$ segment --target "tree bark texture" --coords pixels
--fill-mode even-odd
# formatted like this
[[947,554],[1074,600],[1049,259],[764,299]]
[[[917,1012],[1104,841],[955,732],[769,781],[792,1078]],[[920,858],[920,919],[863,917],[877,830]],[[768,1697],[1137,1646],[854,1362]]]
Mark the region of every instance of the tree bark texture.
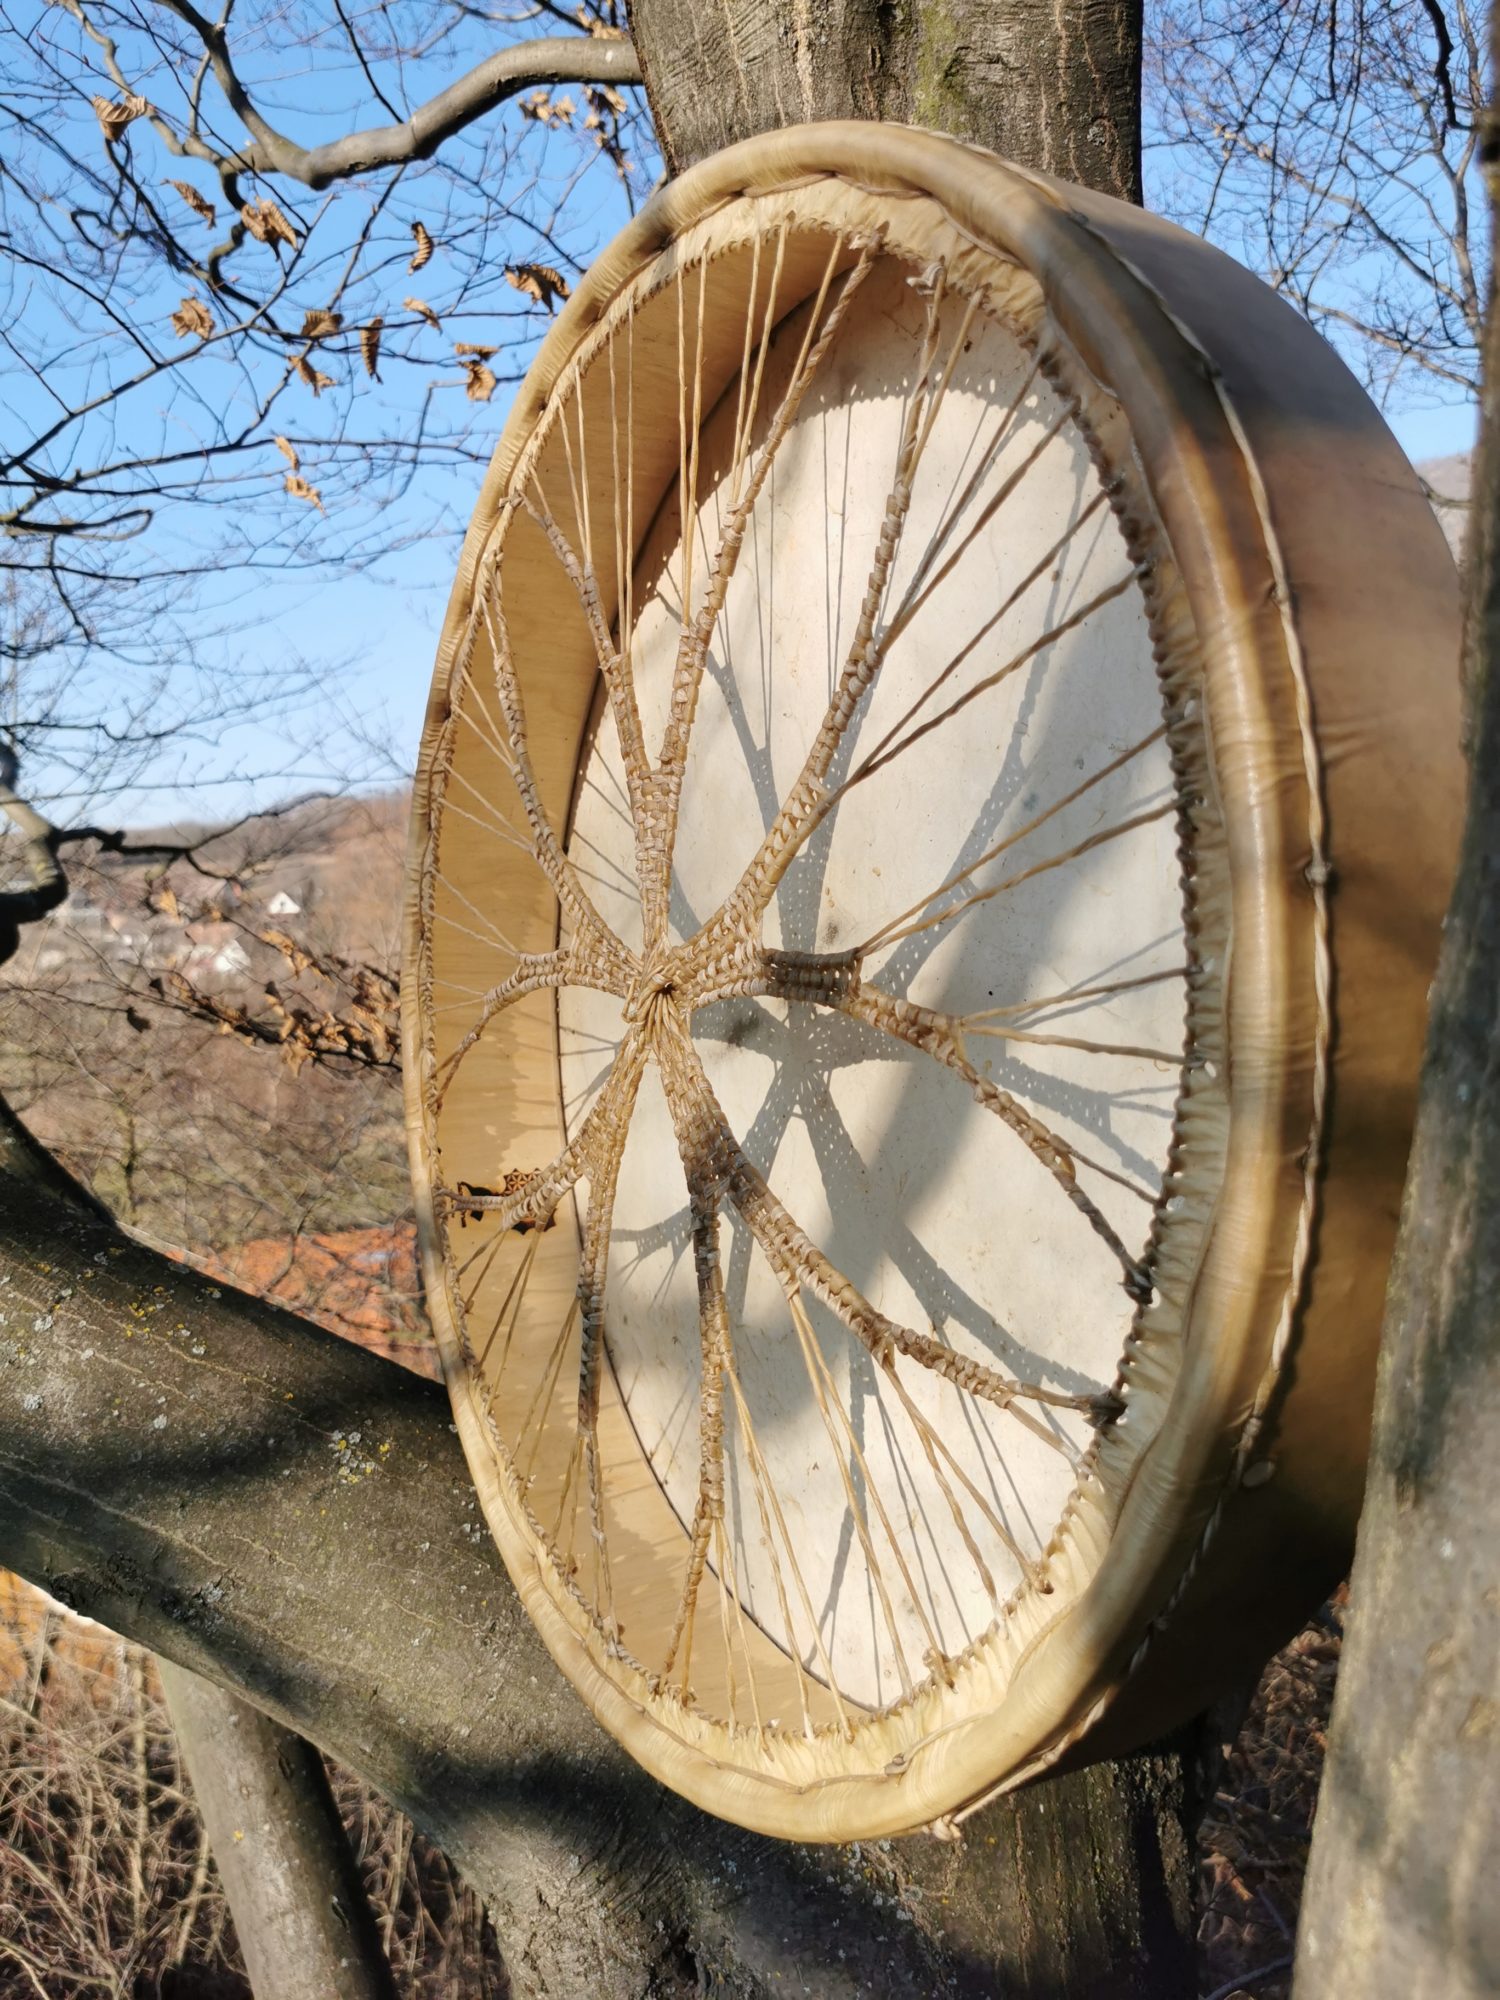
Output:
[[253,1992],[267,2000],[395,2000],[395,1987],[321,1758],[309,1744],[224,1689],[163,1659],[159,1668],[167,1705],[230,1906]]
[[0,1195],[0,1559],[79,1609],[237,1694],[361,1773],[450,1853],[491,1907],[517,1995],[620,2000],[708,1991],[729,1995],[1047,1996],[1047,2000],[1168,2000],[1192,1992],[1192,1801],[1176,1755],[1146,1755],[1064,1778],[974,1817],[959,1847],[922,1838],[843,1849],[782,1846],[714,1821],[658,1787],[598,1728],[554,1666],[521,1610],[479,1513],[442,1390],[282,1312],[210,1283],[122,1236],[84,1207],[29,1179],[28,1150],[13,1143]]
[[669,169],[674,173],[734,141],[776,127],[837,117],[918,124],[984,145],[1017,163],[1139,202],[1142,0],[832,0],[630,0],[632,30],[657,131]]
[[[1351,1615],[1341,1665],[1299,1939],[1298,1992],[1350,2000],[1475,2000],[1500,1993],[1500,1560],[1500,1480],[1495,1469],[1500,1428],[1500,317],[1491,298],[1486,339],[1483,437],[1473,490],[1466,660],[1471,719],[1471,790],[1465,840],[1434,993],[1427,1057],[1398,1251],[1384,1328],[1370,1476],[1351,1586]],[[1500,171],[1493,112],[1486,161],[1493,228],[1500,219]]]

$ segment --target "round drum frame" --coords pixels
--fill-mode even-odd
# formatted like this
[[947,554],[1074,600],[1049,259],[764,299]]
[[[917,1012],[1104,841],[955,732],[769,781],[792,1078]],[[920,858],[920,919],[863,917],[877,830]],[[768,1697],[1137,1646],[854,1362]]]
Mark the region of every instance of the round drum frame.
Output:
[[[947,1826],[995,1791],[1156,1736],[1258,1664],[1335,1582],[1348,1556],[1362,1488],[1376,1344],[1412,1120],[1429,984],[1456,851],[1464,772],[1458,747],[1457,590],[1451,559],[1415,476],[1353,378],[1289,307],[1220,253],[1146,214],[915,129],[834,123],[768,134],[707,161],[664,188],[594,266],[552,329],[514,405],[472,521],[442,639],[414,801],[403,1005],[409,1132],[427,1291],[462,1439],[485,1513],[530,1616],[595,1715],[650,1771],[709,1810],[779,1837],[836,1840]],[[1101,1428],[1038,1569],[985,1637],[893,1706],[857,1721],[750,1730],[704,1712],[617,1642],[550,1559],[493,1423],[483,1365],[468,1345],[453,1272],[474,1148],[445,1175],[441,1080],[452,1051],[434,995],[444,975],[434,916],[461,867],[442,836],[442,804],[455,759],[454,701],[488,641],[476,603],[554,398],[585,369],[625,295],[672,282],[679,243],[706,257],[737,242],[752,204],[790,217],[792,238],[879,246],[972,297],[997,295],[1092,445],[1147,607],[1183,801],[1195,961],[1188,988],[1194,1062],[1184,1073],[1150,1276],[1116,1382],[1119,1408]],[[593,650],[561,643],[527,693],[548,819],[563,827],[600,680]],[[485,1111],[493,1155],[504,1153],[504,1120],[543,1117],[518,1089]],[[788,310],[817,290],[827,252],[789,256]],[[482,885],[488,907],[539,910],[520,872]],[[741,367],[737,344],[710,371],[705,410]],[[675,437],[652,499],[678,474]]]

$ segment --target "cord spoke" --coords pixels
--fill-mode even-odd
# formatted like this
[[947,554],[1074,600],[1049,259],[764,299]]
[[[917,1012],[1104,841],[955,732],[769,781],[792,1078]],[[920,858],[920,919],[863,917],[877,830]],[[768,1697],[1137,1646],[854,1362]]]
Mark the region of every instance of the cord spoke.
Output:
[[484,1217],[501,1230],[547,1227],[561,1199],[580,1179],[609,1161],[616,1138],[621,1145],[646,1059],[646,1045],[640,1034],[628,1034],[610,1071],[577,1135],[546,1165],[532,1172],[506,1176],[514,1184],[495,1192],[464,1191],[460,1188],[438,1189],[442,1205],[451,1214]]
[[[1160,1090],[1141,1064],[1181,1070],[1166,982],[1190,976],[1154,888],[1144,905],[1156,944],[1092,952],[1089,920],[1161,845],[1113,847],[1180,809],[1147,754],[1167,737],[1159,686],[1135,687],[1137,625],[1109,610],[1148,574],[1108,533],[1118,482],[1091,482],[1076,411],[1052,386],[1049,357],[938,261],[919,273],[887,263],[883,231],[826,235],[816,246],[780,204],[717,261],[660,261],[575,349],[484,552],[436,757],[435,808],[518,889],[511,908],[472,871],[442,878],[427,921],[466,939],[439,996],[453,1043],[431,1072],[430,1110],[476,1101],[521,1046],[559,1064],[559,1149],[544,1166],[435,1190],[470,1364],[482,1375],[523,1504],[564,1588],[619,1659],[637,1600],[670,1616],[627,1656],[683,1708],[711,1705],[737,1729],[844,1730],[943,1680],[1022,1583],[1046,1588],[1047,1513],[1123,1406],[1115,1342],[1128,1308],[1151,1300]],[[1009,960],[966,997],[1001,1002],[945,1014],[885,990],[885,954],[1050,875],[1053,886],[1003,909],[1048,989],[1031,999]],[[866,299],[888,372],[876,460],[831,390]],[[517,553],[561,608],[579,675],[553,704],[543,631],[500,591],[502,550],[514,528]],[[925,819],[881,889],[884,794],[865,794],[829,841],[838,804],[909,753],[890,820],[921,790]],[[1108,1255],[1056,1210],[1081,1278],[1031,1256],[1028,1226],[982,1242],[987,1216],[1054,1214],[1039,1166]],[[753,851],[738,874],[683,848],[689,763],[710,840],[750,803]],[[595,670],[608,716],[565,810],[558,776]],[[711,1080],[691,1031],[702,1008],[761,999],[843,1016],[860,1028],[759,1007],[725,1007]],[[664,1360],[648,1303],[699,1358],[696,1413]],[[905,1050],[924,1054],[1021,1143],[1031,1165]],[[867,1208],[819,1220],[853,1154]],[[619,1457],[617,1425],[629,1419],[666,1498]],[[627,1595],[623,1554],[639,1531],[659,1566]],[[785,523],[811,492],[828,512],[809,549]],[[970,1143],[997,1160],[995,1201],[966,1178]],[[868,1098],[834,1098],[834,1070],[867,1063]],[[973,831],[926,865],[940,811]],[[1111,1219],[1130,1210],[1100,1179],[1148,1205],[1138,1232]],[[1095,693],[1108,668],[1101,724],[1062,698]],[[814,1547],[817,1510],[837,1518],[837,1548]],[[1061,1386],[1019,1379],[992,1364],[997,1351]],[[1053,661],[1100,664],[1082,690]],[[636,309],[653,348],[636,377]],[[939,886],[862,934],[947,866]],[[742,611],[743,570],[767,584]],[[779,935],[842,950],[767,947]],[[780,884],[824,828],[769,918]]]
[[[888,1367],[894,1354],[903,1354],[970,1395],[1007,1410],[1049,1443],[1064,1448],[1056,1434],[1037,1422],[1022,1405],[1029,1401],[1101,1415],[1096,1398],[1072,1396],[1006,1377],[973,1358],[958,1353],[933,1336],[902,1326],[876,1310],[847,1276],[838,1271],[780,1201],[734,1136],[685,1027],[676,1021],[657,1051],[678,1131],[679,1149],[691,1156],[703,1183],[733,1203],[785,1288],[803,1287],[827,1306],[882,1366]],[[1073,1182],[1068,1149],[1004,1093],[994,1093],[1005,1101],[1003,1116],[1057,1158],[1054,1170],[1091,1218],[1098,1212]],[[1101,1215],[1098,1222],[1123,1259],[1126,1255]],[[859,995],[845,1002],[846,1011],[856,1013]],[[994,1090],[973,1071],[975,1085]]]
[[928,301],[916,383],[907,405],[898,444],[895,468],[856,625],[837,686],[795,784],[736,887],[699,933],[703,952],[708,955],[728,937],[745,933],[768,904],[791,858],[821,820],[828,795],[824,782],[834,758],[879,671],[887,647],[876,630],[911,501],[914,479],[941,398],[949,384],[978,304],[971,299],[939,379],[933,381],[946,283],[944,269],[938,264],[922,277]]
[[977,1071],[964,1052],[958,1019],[892,996],[865,982],[841,1003],[842,1011],[928,1055],[964,1079],[978,1103],[1014,1131],[1120,1263],[1127,1293],[1139,1301],[1150,1297],[1153,1285],[1148,1272],[1128,1251],[1118,1234],[1078,1180],[1078,1166],[1085,1166],[1153,1203],[1155,1195],[1071,1146],[1014,1097]]
[[622,979],[627,976],[633,958],[598,913],[546,817],[530,756],[524,706],[499,595],[481,581],[483,615],[491,643],[496,684],[511,751],[510,770],[526,815],[536,857],[564,910],[576,925],[613,947]]
[[[985,889],[972,891],[943,909],[908,922],[895,921],[871,936],[860,948],[862,956],[892,946],[903,939],[945,924],[1037,877],[1064,866],[1109,843],[1177,813],[1179,803],[1173,797],[1156,806],[1092,834],[1065,851],[1046,858],[1020,870]],[[957,880],[965,879],[973,870],[968,868]]]
[[532,476],[533,493],[523,497],[522,506],[545,535],[582,606],[615,723],[634,816],[639,827],[644,815],[650,769],[628,653],[616,647],[611,637],[592,563],[576,554],[551,511],[537,475]]
[[[669,714],[653,785],[652,867],[646,913],[647,949],[665,936],[666,912],[683,777],[707,651],[738,563],[748,522],[780,448],[874,261],[874,246],[866,245],[848,274],[831,309],[818,325],[845,241],[839,236],[834,242],[793,371],[743,492],[734,500],[711,569],[703,605],[694,618],[684,595],[684,626],[675,663]],[[696,520],[696,483],[690,498]],[[696,455],[691,476],[696,481]]]
[[614,1612],[607,1539],[604,1528],[598,1430],[601,1378],[605,1346],[605,1296],[612,1218],[620,1168],[644,1061],[644,1050],[635,1041],[626,1045],[584,1128],[592,1128],[589,1167],[590,1191],[584,1222],[577,1293],[581,1334],[577,1407],[577,1434],[581,1442],[591,1533],[596,1552],[596,1577],[602,1586],[601,1621],[608,1637],[618,1641],[620,1631]]
[[[1107,762],[1081,782],[949,876],[935,890],[895,916],[858,949],[865,955],[907,933],[899,928],[911,918],[1025,840],[1109,778],[1124,769],[1166,736],[1165,726],[1158,727]],[[1143,816],[1095,833],[1089,840],[1022,873],[971,900],[987,900],[1007,888],[1074,859],[1096,847],[1174,809],[1174,802]]]
[[591,988],[624,999],[627,988],[617,969],[616,955],[601,938],[586,936],[575,938],[567,948],[544,954],[522,954],[513,972],[483,995],[478,1015],[452,1052],[439,1067],[435,1088],[435,1105],[440,1109],[461,1065],[496,1017],[529,994],[570,984]]
[[724,1382],[731,1341],[719,1257],[719,1220],[716,1207],[705,1202],[702,1192],[690,1190],[695,1266],[699,1304],[701,1375],[699,1410],[699,1480],[682,1596],[665,1655],[662,1673],[669,1676],[681,1650],[679,1681],[685,1693],[689,1687],[694,1617],[711,1541],[720,1532],[724,1516]]

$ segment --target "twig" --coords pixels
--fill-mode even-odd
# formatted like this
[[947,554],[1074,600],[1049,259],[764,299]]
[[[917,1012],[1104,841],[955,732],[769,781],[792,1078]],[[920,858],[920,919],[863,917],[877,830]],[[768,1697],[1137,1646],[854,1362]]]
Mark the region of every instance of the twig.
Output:
[[1292,1968],[1294,1961],[1293,1956],[1289,1954],[1247,1973],[1236,1975],[1214,1989],[1203,2000],[1230,2000],[1230,1996],[1254,1984]]

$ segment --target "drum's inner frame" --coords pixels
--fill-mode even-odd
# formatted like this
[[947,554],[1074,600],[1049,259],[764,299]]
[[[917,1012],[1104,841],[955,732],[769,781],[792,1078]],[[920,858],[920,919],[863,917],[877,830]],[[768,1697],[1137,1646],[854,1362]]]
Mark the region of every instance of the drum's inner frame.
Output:
[[[726,1119],[690,1032],[693,1013],[731,997],[755,997],[844,1015],[939,1064],[999,1122],[1118,1264],[1120,1282],[1139,1307],[1152,1301],[1156,1188],[1138,1242],[1128,1242],[1090,1189],[1114,1172],[985,1075],[969,1051],[972,1036],[1181,1063],[1181,1053],[1072,1036],[1052,1013],[1191,973],[1179,962],[961,1018],[915,1004],[864,975],[870,957],[1164,818],[1185,836],[1183,795],[1016,866],[1008,852],[1158,742],[1197,734],[1190,702],[1100,765],[856,946],[831,954],[767,947],[761,929],[780,882],[841,801],[930,731],[957,722],[973,701],[1146,580],[1122,540],[1116,576],[974,680],[939,671],[916,705],[831,779],[844,737],[891,647],[955,560],[953,548],[1021,491],[1033,455],[987,492],[984,482],[1047,373],[1036,357],[896,603],[889,588],[924,451],[981,313],[1001,316],[992,299],[958,291],[941,262],[909,275],[923,302],[919,348],[862,607],[824,717],[794,783],[729,893],[690,938],[674,937],[669,919],[674,843],[706,655],[776,454],[886,252],[879,239],[795,232],[787,215],[738,251],[744,349],[725,395],[735,402],[725,525],[716,551],[682,541],[681,626],[664,731],[652,753],[630,673],[638,491],[631,423],[638,319],[663,305],[664,276],[618,314],[610,342],[562,383],[516,473],[476,581],[473,644],[454,681],[454,723],[483,741],[481,783],[454,762],[435,804],[525,857],[545,892],[511,925],[474,873],[468,895],[454,870],[433,918],[466,937],[471,970],[504,954],[506,976],[438,979],[456,990],[432,1105],[439,1121],[457,1076],[490,1082],[499,1115],[479,1146],[455,1145],[440,1197],[449,1219],[451,1295],[464,1306],[471,1365],[498,1388],[509,1357],[517,1362],[491,1413],[497,1441],[542,1554],[611,1650],[657,1688],[755,1731],[855,1727],[866,1705],[841,1693],[747,1406],[723,1284],[721,1226],[729,1208],[775,1270],[843,1479],[848,1516],[874,1578],[890,1571],[909,1598],[921,1598],[809,1321],[805,1294],[829,1311],[889,1385],[989,1589],[995,1627],[1006,1611],[966,1520],[1008,1547],[1027,1591],[1048,1592],[1048,1548],[1022,1548],[907,1387],[902,1368],[921,1370],[1062,1450],[1056,1410],[1104,1428],[1120,1416],[1124,1375],[1082,1395],[1013,1376],[879,1310],[825,1255],[780,1200]],[[641,1539],[642,1519],[626,1525],[641,1455],[608,1362],[605,1298],[611,1215],[633,1108],[648,1066],[660,1080],[681,1156],[699,1301],[701,1474],[690,1521],[657,1508],[645,1533],[656,1557],[652,1590],[617,1589],[610,1553]],[[642,924],[632,947],[603,918],[560,829],[569,803],[544,771],[517,662],[542,636],[502,577],[509,545],[520,543],[531,584],[549,563],[560,588],[548,618],[581,627],[621,756]],[[529,1029],[556,1024],[555,995],[570,984],[612,996],[624,1026],[604,1080],[575,1131],[533,1163],[512,1136],[546,1126],[534,1109],[552,1079],[515,1080]],[[713,267],[684,263],[671,274],[679,373],[677,463],[655,487],[696,496],[706,407],[702,363]],[[746,1613],[724,1515],[725,1422],[739,1427],[789,1647],[777,1646]],[[937,1635],[916,1659],[884,1604],[901,1700],[954,1674],[955,1654]],[[1062,560],[1068,540],[1110,509],[1106,484],[1006,593],[1009,608]],[[613,465],[590,467],[583,401],[602,390],[615,417]],[[760,406],[772,344],[799,304],[796,352],[771,409]],[[544,1342],[525,1334],[532,1313],[552,1321]],[[664,1567],[676,1571],[669,1607],[660,1583]],[[805,283],[781,289],[799,258]],[[1085,1477],[1093,1447],[1070,1457]]]

